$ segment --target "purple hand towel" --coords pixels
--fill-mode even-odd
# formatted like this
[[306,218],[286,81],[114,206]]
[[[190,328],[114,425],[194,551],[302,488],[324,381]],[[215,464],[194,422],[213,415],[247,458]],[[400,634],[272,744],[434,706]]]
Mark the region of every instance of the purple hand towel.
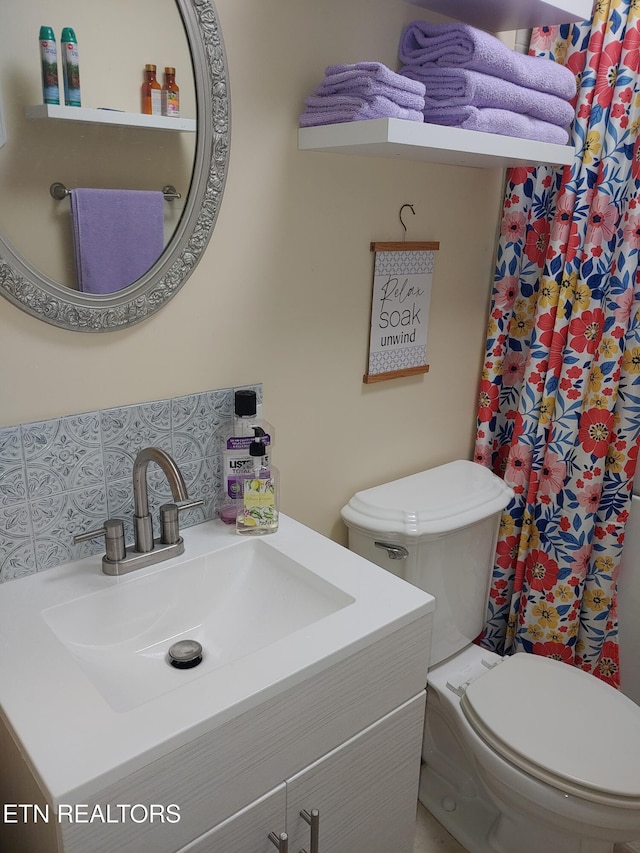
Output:
[[162,192],[150,191],[81,188],[70,191],[74,247],[78,279],[78,289],[83,292],[98,294],[111,293],[132,284],[153,266],[163,252],[164,198]]
[[305,113],[339,109],[365,110],[371,113],[371,117],[387,117],[406,118],[419,121],[423,118],[416,118],[417,113],[421,116],[424,108],[424,99],[422,105],[412,109],[402,107],[394,101],[381,96],[374,96],[370,98],[363,98],[353,95],[338,94],[323,96],[310,96],[305,99]]
[[423,94],[419,85],[414,81],[408,80],[399,74],[393,71],[383,64],[378,62],[357,62],[359,63],[328,66],[325,70],[326,83],[334,85],[355,80],[364,77],[410,92],[418,94]]
[[432,66],[406,66],[401,70],[401,74],[426,83],[425,107],[447,107],[470,105],[480,108],[488,107],[507,110],[528,115],[565,128],[569,126],[575,115],[574,107],[567,101],[554,95],[523,87],[503,79],[467,69]]
[[525,115],[506,110],[490,108],[478,108],[474,106],[465,106],[434,108],[424,108],[424,122],[502,135],[541,141],[563,145],[567,144],[569,137],[568,132],[559,126]]
[[423,21],[416,21],[406,26],[402,33],[399,46],[399,57],[404,64],[411,65],[434,64],[440,66],[461,67],[502,78],[518,85],[555,95],[566,100],[571,99],[576,91],[575,77],[570,70],[552,60],[524,55],[511,50],[495,36],[461,23],[433,24]]
[[[354,98],[349,99],[350,103],[344,103],[344,96],[329,96],[319,99],[324,103],[320,106],[308,105],[305,112],[299,116],[300,127],[314,126],[378,118],[397,118],[419,122],[424,122],[424,117],[421,111],[406,109],[385,98],[375,97],[370,100]],[[312,97],[306,101],[316,99]]]
[[[368,76],[351,77],[340,82],[331,82],[337,75],[333,77],[326,77],[314,93],[318,96],[342,95],[369,98],[380,96],[385,97],[403,107],[420,111],[424,108],[424,83],[420,83],[421,91],[417,92],[410,91],[406,88],[400,88],[376,80]],[[400,79],[409,80],[408,76]],[[410,82],[420,82],[414,80]]]

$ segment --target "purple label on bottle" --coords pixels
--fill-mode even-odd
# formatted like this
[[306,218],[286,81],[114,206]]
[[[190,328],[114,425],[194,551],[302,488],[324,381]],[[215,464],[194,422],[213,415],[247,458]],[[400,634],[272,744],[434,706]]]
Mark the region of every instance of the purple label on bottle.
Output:
[[242,498],[242,481],[247,478],[245,477],[238,476],[228,477],[227,486],[227,493],[228,497],[234,500],[238,500]]
[[248,450],[249,446],[254,440],[258,440],[267,446],[270,444],[270,436],[265,433],[265,435],[256,437],[254,436],[233,436],[227,439],[226,444],[226,450]]

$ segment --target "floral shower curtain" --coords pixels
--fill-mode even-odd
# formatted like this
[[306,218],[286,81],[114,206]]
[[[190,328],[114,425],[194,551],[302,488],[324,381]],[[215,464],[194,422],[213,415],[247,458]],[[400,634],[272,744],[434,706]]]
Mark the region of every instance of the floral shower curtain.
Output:
[[530,51],[566,64],[578,77],[578,91],[572,140],[578,152],[573,165],[560,171],[547,167],[511,169],[508,176],[479,401],[476,460],[492,468],[513,487],[516,496],[502,517],[492,584],[488,620],[480,642],[497,652],[525,651],[559,658],[619,687],[616,602],[616,578],[628,513],[640,431],[640,156],[640,0],[597,0],[592,23],[534,30]]

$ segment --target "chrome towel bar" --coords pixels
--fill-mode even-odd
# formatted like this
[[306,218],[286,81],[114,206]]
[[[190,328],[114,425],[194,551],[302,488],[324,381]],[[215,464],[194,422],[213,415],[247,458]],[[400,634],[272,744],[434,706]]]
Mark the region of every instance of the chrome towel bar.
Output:
[[[53,182],[50,187],[50,195],[56,200],[62,200],[68,196],[72,191],[67,189],[65,185],[59,182]],[[167,185],[163,188],[162,192],[166,201],[173,201],[181,198],[181,194],[177,192],[175,188],[171,185]]]

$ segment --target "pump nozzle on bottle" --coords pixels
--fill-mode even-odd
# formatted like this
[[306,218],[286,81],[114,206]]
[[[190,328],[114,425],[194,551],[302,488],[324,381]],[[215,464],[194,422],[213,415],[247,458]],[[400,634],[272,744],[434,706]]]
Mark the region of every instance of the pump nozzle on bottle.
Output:
[[264,430],[260,427],[253,427],[255,436],[249,447],[249,455],[252,457],[254,477],[258,477],[262,471],[269,473],[264,466],[264,458],[266,454],[266,446],[260,437],[265,435]]

